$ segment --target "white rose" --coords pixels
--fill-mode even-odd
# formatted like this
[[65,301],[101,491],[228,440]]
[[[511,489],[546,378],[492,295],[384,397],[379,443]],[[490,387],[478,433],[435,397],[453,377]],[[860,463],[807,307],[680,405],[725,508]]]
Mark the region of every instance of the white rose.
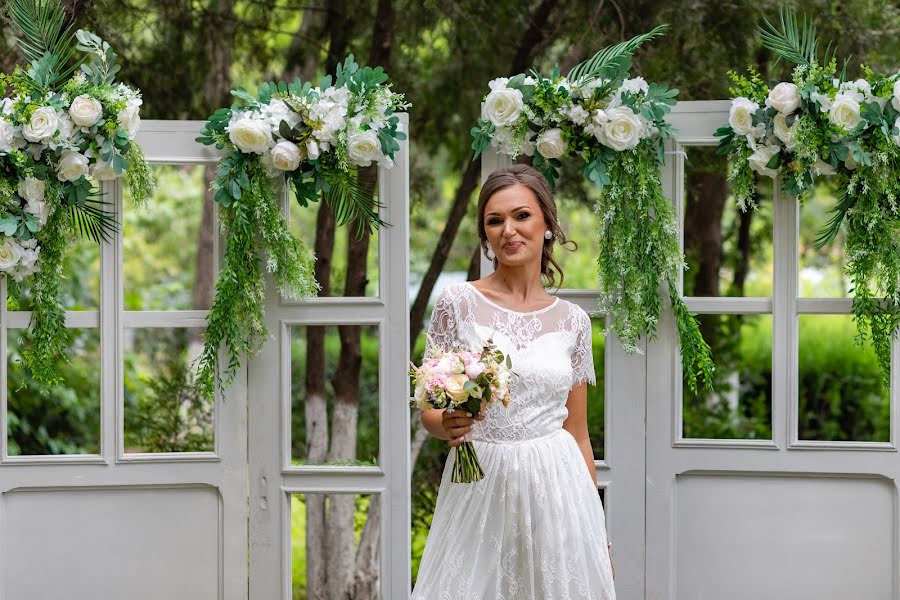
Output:
[[57,176],[60,181],[75,181],[88,174],[88,169],[89,161],[85,156],[75,151],[68,150],[63,152],[60,158],[57,172]]
[[43,227],[46,223],[49,216],[49,204],[41,200],[37,200],[33,201],[29,201],[25,208],[26,211],[38,217],[39,226]]
[[781,150],[776,146],[760,146],[748,159],[749,164],[752,169],[759,173],[773,178],[777,176],[779,169],[773,169],[765,167],[771,158]]
[[832,122],[848,130],[852,130],[861,122],[860,108],[860,104],[852,97],[842,94],[838,94],[833,103],[829,112]]
[[893,94],[891,99],[891,103],[895,110],[900,111],[900,78],[894,83],[893,90]]
[[73,122],[80,127],[91,127],[102,117],[103,107],[101,103],[88,95],[84,94],[77,97],[72,101],[68,111]]
[[603,135],[600,141],[605,145],[617,151],[629,150],[635,148],[640,141],[643,125],[639,117],[630,108],[622,106],[605,111],[608,121],[602,130]]
[[562,131],[558,128],[553,128],[545,131],[538,139],[536,143],[536,150],[544,157],[550,159],[561,158],[566,151],[567,147],[561,135]]
[[282,140],[275,145],[271,152],[272,163],[274,167],[282,171],[292,171],[297,169],[302,159],[301,151],[296,144],[286,140]]
[[797,86],[793,83],[785,82],[781,82],[771,89],[765,103],[767,107],[771,107],[780,113],[787,115],[791,114],[797,110],[800,106],[801,100]]
[[355,165],[364,167],[370,165],[372,161],[381,159],[382,155],[379,141],[376,132],[371,130],[351,133],[348,138],[347,151],[349,161]]
[[30,122],[24,125],[22,129],[23,136],[30,142],[41,142],[53,136],[57,129],[59,124],[59,120],[56,111],[52,108],[47,106],[36,109],[32,115]]
[[815,165],[815,170],[816,174],[821,175],[834,175],[836,171],[832,165],[824,161],[820,158],[817,158]]
[[4,242],[0,246],[0,271],[7,271],[15,267],[21,255],[21,249],[17,243],[11,238],[6,238]]
[[514,124],[520,117],[524,102],[522,94],[520,90],[503,87],[499,87],[492,90],[485,99],[482,111],[482,118],[492,123],[496,126],[506,126]]
[[309,138],[306,144],[307,155],[309,160],[315,160],[319,157],[320,153],[320,149],[318,144],[315,139]]
[[58,129],[59,133],[58,139],[61,141],[67,141],[71,138],[74,128],[71,118],[64,113],[59,119],[59,125]]
[[740,135],[748,135],[753,129],[753,116],[759,108],[758,104],[743,97],[739,97],[732,100],[732,105],[730,109],[729,124],[736,133]]
[[141,121],[140,118],[138,106],[128,106],[120,111],[117,116],[117,122],[120,128],[127,132],[129,139],[134,139],[134,138],[139,130]]
[[27,202],[43,201],[45,194],[45,184],[43,180],[31,177],[27,177],[19,183],[18,190],[18,195]]
[[636,95],[639,93],[647,94],[649,90],[648,84],[643,77],[634,78],[625,80],[620,89],[620,91],[626,91]]
[[469,398],[469,393],[464,390],[464,385],[470,379],[464,374],[452,374],[447,379],[446,390],[448,395],[457,406],[465,402]]
[[900,116],[895,121],[893,128],[898,132],[892,136],[894,143],[898,146],[900,146]]
[[90,167],[90,173],[92,178],[101,181],[109,181],[114,180],[118,177],[112,164],[104,162],[98,162]]
[[239,150],[245,153],[254,153],[262,155],[265,152],[272,146],[273,142],[271,130],[269,126],[266,122],[256,119],[246,118],[242,118],[234,122],[230,123],[227,129],[229,133],[229,138]]
[[795,120],[793,124],[789,127],[787,124],[787,118],[785,113],[780,112],[775,116],[774,123],[774,134],[785,146],[786,150],[794,150],[796,143],[796,131],[798,120]]
[[16,140],[15,129],[11,123],[0,117],[0,152],[10,152],[13,150],[15,141]]

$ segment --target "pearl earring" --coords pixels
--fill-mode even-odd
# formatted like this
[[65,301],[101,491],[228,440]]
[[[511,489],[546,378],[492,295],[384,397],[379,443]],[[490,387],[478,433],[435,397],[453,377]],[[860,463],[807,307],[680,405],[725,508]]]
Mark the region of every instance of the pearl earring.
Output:
[[494,260],[495,256],[491,248],[489,246],[484,248],[484,253],[485,257],[489,260]]
[[544,236],[544,237],[546,240],[550,240],[553,238],[553,234],[551,230],[546,230]]

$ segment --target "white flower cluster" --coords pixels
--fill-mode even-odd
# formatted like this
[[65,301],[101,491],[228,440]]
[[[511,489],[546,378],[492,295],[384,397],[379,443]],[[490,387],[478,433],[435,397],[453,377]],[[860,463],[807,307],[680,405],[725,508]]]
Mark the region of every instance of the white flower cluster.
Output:
[[[749,159],[750,167],[757,172],[774,178],[781,169],[766,167],[771,159],[782,150],[793,152],[796,147],[796,129],[801,107],[801,98],[797,85],[789,82],[781,82],[771,89],[765,101],[765,107],[775,110],[774,118],[766,114],[760,105],[745,97],[733,98],[729,116],[729,125],[736,134],[745,137],[748,146],[753,152]],[[890,99],[873,94],[871,85],[863,79],[841,83],[834,81],[836,89],[833,96],[817,91],[810,96],[819,106],[822,113],[827,113],[829,121],[849,135],[863,122],[862,105],[866,102],[877,103],[883,110],[889,101],[896,111],[900,111],[900,80],[896,81]],[[835,174],[835,168],[818,157],[815,170],[817,174],[825,175]],[[858,165],[851,155],[844,160],[844,166],[851,171]],[[893,135],[892,140],[900,147],[900,133]],[[893,125],[900,131],[900,116]],[[772,118],[770,134],[766,123]]]
[[[646,95],[650,87],[642,77],[626,80],[614,93],[598,101],[593,95],[594,89],[604,84],[603,80],[595,80],[579,88],[562,78],[552,84],[561,94],[553,95],[560,101],[547,116],[541,117],[525,100],[522,91],[508,86],[509,78],[496,78],[489,83],[490,91],[485,98],[482,110],[482,119],[493,124],[495,129],[490,142],[501,151],[514,157],[523,153],[531,156],[536,151],[546,159],[561,158],[568,150],[563,129],[580,129],[603,145],[619,152],[633,149],[643,140],[654,136],[658,131],[652,122],[622,103],[623,92]],[[534,78],[525,77],[524,86],[536,85]],[[535,126],[541,133],[534,133],[529,125]]]
[[[230,140],[239,151],[261,155],[263,164],[279,171],[295,171],[303,161],[315,161],[324,153],[336,150],[351,164],[362,167],[370,166],[374,162],[386,168],[393,167],[393,159],[383,153],[379,137],[379,130],[390,125],[388,119],[394,103],[394,94],[386,87],[368,95],[353,94],[346,86],[336,87],[332,86],[322,90],[315,88],[305,97],[272,98],[268,104],[263,103],[243,111],[234,111],[226,129]],[[280,130],[283,122],[291,129],[303,123],[310,129],[304,141],[284,139]]]
[[[140,125],[139,107],[143,103],[138,93],[125,85],[111,86],[103,98],[109,106],[124,107],[113,113],[100,100],[86,93],[70,98],[65,92],[50,94],[34,106],[32,99],[16,97],[0,99],[0,159],[20,150],[34,164],[46,164],[60,182],[75,182],[84,177],[102,181],[116,179],[119,175],[111,163],[101,159],[100,150],[110,133],[107,121],[114,120],[116,136],[122,131],[130,141],[136,136]],[[11,223],[18,217],[27,219],[31,214],[38,227],[32,235],[45,225],[51,210],[45,195],[46,181],[33,176],[33,167],[28,166],[12,199],[11,209],[7,209],[0,219],[0,223]],[[7,273],[19,280],[35,272],[40,248],[33,237],[20,239],[11,233],[17,227],[8,227],[0,237],[0,272]],[[85,75],[79,72],[73,79],[74,88],[84,87]]]

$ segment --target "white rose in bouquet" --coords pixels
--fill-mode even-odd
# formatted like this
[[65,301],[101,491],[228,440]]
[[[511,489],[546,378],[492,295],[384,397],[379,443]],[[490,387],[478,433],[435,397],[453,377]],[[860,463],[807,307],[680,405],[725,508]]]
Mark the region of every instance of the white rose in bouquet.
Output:
[[466,401],[469,396],[469,392],[464,389],[465,383],[470,379],[464,374],[454,374],[447,377],[447,383],[446,390],[448,395],[456,405],[458,405]]
[[524,105],[523,95],[520,90],[504,86],[492,86],[492,90],[485,99],[482,109],[482,118],[493,123],[496,127],[512,125],[519,119]]
[[8,271],[14,268],[21,256],[21,249],[14,239],[7,237],[1,245],[0,243],[0,271]]
[[127,132],[129,139],[134,139],[139,130],[141,121],[139,111],[142,101],[140,98],[131,98],[126,103],[126,108],[122,109],[117,116],[117,122],[120,128]]
[[791,114],[799,108],[801,103],[800,95],[797,87],[794,83],[786,82],[781,82],[771,89],[765,103],[767,107],[771,107],[780,113],[787,115]]
[[756,151],[749,157],[748,161],[751,168],[755,171],[759,173],[773,178],[776,177],[780,169],[774,169],[766,167],[771,158],[781,150],[778,146],[767,145],[758,147]]
[[103,162],[98,162],[90,167],[90,171],[91,177],[99,181],[109,181],[114,180],[118,177],[111,163]]
[[41,142],[52,137],[58,129],[59,119],[55,110],[51,107],[44,106],[35,110],[29,122],[22,126],[22,134],[29,142]]
[[27,202],[25,209],[28,212],[38,217],[39,226],[43,227],[46,223],[49,216],[49,205],[45,202],[41,200],[36,200]]
[[606,111],[607,123],[602,129],[602,137],[599,141],[603,144],[617,151],[629,150],[635,148],[641,140],[641,134],[644,127],[639,117],[629,107],[621,106]]
[[556,159],[562,157],[566,151],[567,146],[561,135],[563,131],[559,128],[553,128],[545,131],[538,139],[536,143],[536,149],[542,156],[548,159]]
[[19,196],[27,202],[32,202],[43,201],[45,196],[45,182],[37,178],[27,177],[19,183],[18,192]]
[[74,123],[80,127],[91,127],[99,121],[103,113],[103,106],[99,101],[86,94],[75,97],[70,106],[68,112],[71,119]]
[[318,144],[316,140],[309,138],[306,143],[307,156],[309,160],[316,160],[320,155],[320,149]]
[[787,150],[792,151],[796,145],[796,136],[797,120],[790,126],[787,125],[787,118],[785,113],[779,113],[775,115],[774,124],[774,134],[785,146]]
[[347,151],[349,160],[352,164],[363,167],[369,166],[372,161],[380,160],[382,156],[380,144],[376,132],[372,130],[353,132],[348,138]]
[[0,152],[11,152],[14,148],[16,140],[16,134],[14,126],[8,121],[0,117]]
[[744,97],[739,97],[732,100],[729,117],[729,124],[736,133],[740,135],[746,135],[753,131],[753,116],[759,108],[758,104]]
[[829,111],[829,115],[833,123],[842,127],[849,131],[854,129],[862,120],[860,112],[861,108],[859,102],[852,97],[841,93],[837,95]]
[[75,151],[68,150],[63,152],[60,158],[57,171],[57,176],[60,181],[75,181],[88,174],[89,161],[85,156]]
[[248,153],[265,154],[274,143],[270,126],[264,121],[247,117],[232,120],[226,129],[229,133],[229,139],[241,152]]
[[274,167],[282,171],[292,171],[297,169],[302,159],[301,151],[297,145],[287,140],[282,140],[275,145],[271,152],[272,163]]
[[893,92],[891,100],[891,103],[894,109],[900,112],[900,78],[894,84],[893,88]]
[[834,167],[829,163],[824,161],[820,158],[817,157],[816,163],[814,168],[817,175],[834,175],[836,171]]

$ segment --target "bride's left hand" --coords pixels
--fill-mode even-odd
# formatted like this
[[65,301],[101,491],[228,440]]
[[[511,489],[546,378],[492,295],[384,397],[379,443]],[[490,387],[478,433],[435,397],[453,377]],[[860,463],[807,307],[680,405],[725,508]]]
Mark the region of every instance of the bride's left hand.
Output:
[[615,567],[612,558],[611,549],[612,551],[612,544],[608,542],[608,550],[609,554],[613,580],[615,580]]

